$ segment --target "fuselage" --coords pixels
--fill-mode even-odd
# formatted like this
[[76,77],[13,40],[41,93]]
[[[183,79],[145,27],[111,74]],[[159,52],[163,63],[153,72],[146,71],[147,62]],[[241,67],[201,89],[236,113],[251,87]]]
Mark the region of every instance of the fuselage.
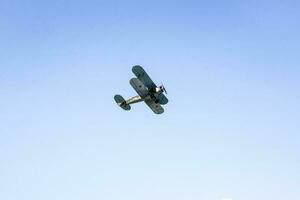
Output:
[[148,89],[148,94],[147,96],[143,98],[140,96],[139,95],[132,97],[126,101],[126,104],[132,104],[140,102],[145,100],[146,99],[151,99],[155,101],[156,103],[158,95],[161,95],[159,94],[163,93],[163,86],[158,86],[160,87],[156,87],[155,90],[149,91]]

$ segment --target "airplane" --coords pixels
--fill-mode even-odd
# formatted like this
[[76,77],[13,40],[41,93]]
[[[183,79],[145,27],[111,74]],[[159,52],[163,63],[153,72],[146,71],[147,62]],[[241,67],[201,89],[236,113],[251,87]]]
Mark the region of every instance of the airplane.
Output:
[[140,66],[136,65],[132,67],[132,71],[137,78],[133,78],[130,80],[130,84],[138,94],[138,95],[133,97],[126,100],[120,95],[116,95],[115,94],[114,99],[119,106],[123,109],[127,111],[131,110],[131,106],[129,105],[136,103],[144,101],[150,108],[155,114],[161,114],[165,111],[161,105],[165,105],[169,102],[168,101],[167,97],[163,94],[165,92],[167,95],[167,91],[163,85],[159,86],[156,86],[156,85],[151,79],[144,69]]

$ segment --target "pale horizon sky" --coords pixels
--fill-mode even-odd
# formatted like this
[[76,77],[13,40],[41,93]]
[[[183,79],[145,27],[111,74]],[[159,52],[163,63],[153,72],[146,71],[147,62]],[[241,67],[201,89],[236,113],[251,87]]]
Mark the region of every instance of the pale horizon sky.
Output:
[[[300,45],[300,2],[295,0],[239,1],[235,0],[223,1],[140,1],[130,0],[126,1],[66,0],[40,1],[0,0],[0,199],[7,200],[81,200],[86,199],[121,200],[200,200],[214,200],[229,199],[236,200],[297,199],[300,195],[300,123],[300,63],[299,59]],[[116,93],[128,98],[136,94],[128,82],[133,76],[131,69],[136,64],[142,65],[157,84],[163,83],[168,91],[169,104],[165,106],[165,113],[159,116],[153,114],[147,106],[141,103],[133,106],[131,112],[125,112],[116,105],[113,98]]]

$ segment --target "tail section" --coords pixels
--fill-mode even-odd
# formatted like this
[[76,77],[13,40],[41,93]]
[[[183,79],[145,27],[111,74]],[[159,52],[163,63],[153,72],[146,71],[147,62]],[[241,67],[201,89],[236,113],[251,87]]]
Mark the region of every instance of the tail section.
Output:
[[131,108],[131,106],[127,104],[125,99],[120,95],[115,95],[114,98],[116,102],[122,109],[126,110],[130,110]]

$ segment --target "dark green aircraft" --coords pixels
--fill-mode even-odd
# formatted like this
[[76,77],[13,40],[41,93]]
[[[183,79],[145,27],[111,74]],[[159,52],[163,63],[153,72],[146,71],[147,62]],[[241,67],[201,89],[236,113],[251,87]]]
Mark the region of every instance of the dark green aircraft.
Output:
[[132,78],[130,81],[131,86],[133,87],[138,94],[138,95],[126,100],[120,95],[115,95],[114,98],[117,104],[122,108],[127,111],[131,109],[130,103],[131,104],[137,103],[143,101],[151,108],[151,110],[156,114],[162,114],[164,111],[163,107],[160,105],[164,105],[168,103],[168,101],[167,97],[163,94],[165,92],[167,95],[167,91],[163,85],[159,86],[156,86],[156,85],[151,79],[142,67],[138,65],[134,66],[133,66],[132,70],[135,75],[138,78]]

